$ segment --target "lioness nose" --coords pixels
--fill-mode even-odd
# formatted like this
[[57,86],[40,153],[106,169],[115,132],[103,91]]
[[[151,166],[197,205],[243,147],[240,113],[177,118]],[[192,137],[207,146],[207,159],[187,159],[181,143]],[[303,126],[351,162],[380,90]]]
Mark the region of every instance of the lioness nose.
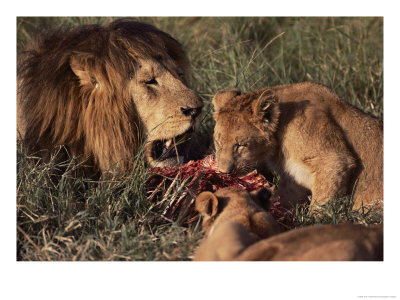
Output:
[[182,112],[185,116],[191,116],[192,118],[196,118],[201,112],[202,111],[202,107],[193,108],[187,107],[186,108],[182,107],[180,108]]
[[224,160],[218,160],[217,158],[218,164],[218,171],[222,173],[231,173],[233,170],[233,164]]
[[219,166],[218,170],[219,172],[228,174],[232,172],[233,168],[232,166]]

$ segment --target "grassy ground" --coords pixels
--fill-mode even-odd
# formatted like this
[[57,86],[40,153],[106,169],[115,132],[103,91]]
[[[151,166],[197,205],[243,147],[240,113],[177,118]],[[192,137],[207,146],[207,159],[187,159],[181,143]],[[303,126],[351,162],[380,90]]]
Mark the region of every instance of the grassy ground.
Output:
[[[325,84],[345,100],[378,117],[383,117],[383,18],[138,18],[138,20],[152,24],[169,33],[183,44],[188,54],[192,68],[190,83],[206,103],[203,124],[197,136],[205,143],[209,141],[213,127],[211,98],[216,91],[223,88],[236,87],[244,91],[266,86],[311,80]],[[184,190],[184,183],[180,183],[173,189],[162,188],[158,196],[149,201],[148,188],[145,183],[150,178],[141,155],[137,157],[133,172],[121,178],[99,183],[71,177],[75,163],[63,162],[69,169],[55,185],[51,179],[54,170],[63,166],[53,161],[47,164],[37,164],[37,159],[26,154],[23,145],[17,145],[17,260],[189,260],[202,234],[199,222],[194,222],[189,226],[182,225],[182,219],[176,216],[169,218],[160,216],[169,200],[182,194]],[[350,200],[346,198],[328,206],[318,217],[306,215],[304,207],[297,208],[294,224],[300,226],[321,223],[337,223],[345,221],[366,224],[383,222],[381,214],[377,210],[352,212]],[[38,26],[73,25],[110,22],[113,18],[17,18],[17,49],[21,50]]]

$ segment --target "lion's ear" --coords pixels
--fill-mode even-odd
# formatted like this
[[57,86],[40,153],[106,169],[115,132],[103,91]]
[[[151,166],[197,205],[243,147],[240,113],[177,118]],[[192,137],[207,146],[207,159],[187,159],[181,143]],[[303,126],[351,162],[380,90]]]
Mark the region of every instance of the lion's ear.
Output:
[[253,111],[256,116],[264,125],[276,123],[278,121],[279,113],[278,97],[269,89],[267,89],[261,94],[257,100],[253,102]]
[[76,58],[72,56],[70,59],[70,66],[73,72],[79,79],[82,86],[98,87],[98,85],[97,81],[93,75],[92,77],[86,66],[85,66]]
[[195,203],[196,210],[201,214],[205,216],[211,217],[216,215],[218,211],[218,199],[213,193],[206,191],[207,192],[203,192],[197,196]]
[[241,91],[237,89],[233,89],[231,90],[219,90],[214,96],[212,102],[214,106],[215,111],[218,112],[221,108],[225,107],[228,102],[229,102],[235,97],[241,94]]

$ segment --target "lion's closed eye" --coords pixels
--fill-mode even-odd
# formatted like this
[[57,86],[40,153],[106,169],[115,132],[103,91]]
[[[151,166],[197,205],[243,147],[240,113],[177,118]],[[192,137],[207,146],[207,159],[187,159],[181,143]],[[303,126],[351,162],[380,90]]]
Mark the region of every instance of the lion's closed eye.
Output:
[[152,78],[149,80],[143,82],[147,85],[158,85],[158,81],[154,78]]

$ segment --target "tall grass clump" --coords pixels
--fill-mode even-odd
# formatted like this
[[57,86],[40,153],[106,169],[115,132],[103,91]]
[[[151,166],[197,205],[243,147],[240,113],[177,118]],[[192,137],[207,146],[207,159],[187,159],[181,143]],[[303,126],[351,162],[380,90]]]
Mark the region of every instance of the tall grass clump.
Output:
[[[187,259],[196,240],[201,234],[199,230],[180,227],[177,223],[160,219],[160,214],[163,208],[158,201],[147,202],[146,197],[148,189],[146,183],[150,177],[141,152],[136,156],[132,173],[99,181],[93,181],[73,176],[75,170],[81,166],[74,158],[64,162],[58,162],[56,153],[49,162],[41,162],[38,157],[27,155],[21,144],[17,151],[18,156],[17,171],[17,260],[183,260]],[[57,174],[62,169],[62,175]]]
[[[221,89],[238,88],[244,92],[261,87],[307,81],[315,81],[326,85],[344,100],[377,117],[383,118],[383,18],[330,18],[284,18],[202,17],[178,18],[136,17],[132,19],[151,24],[168,33],[183,44],[191,64],[190,85],[205,101],[202,126],[195,137],[212,152],[213,118],[211,100],[216,91]],[[137,154],[131,173],[95,181],[74,176],[81,164],[75,157],[61,163],[56,155],[48,162],[42,162],[33,154],[28,155],[23,145],[17,143],[17,260],[189,260],[202,234],[198,221],[189,226],[184,224],[179,216],[166,218],[162,213],[170,199],[178,197],[185,191],[185,182],[178,182],[169,191],[167,185],[163,186],[155,197],[148,185],[150,175],[141,153]],[[319,215],[309,216],[306,207],[298,206],[295,210],[293,226],[299,227],[313,224],[349,222],[365,224],[382,223],[382,214],[375,209],[351,212],[351,199],[345,198],[328,205]],[[106,24],[116,18],[110,17],[69,17],[57,18],[21,17],[16,19],[17,33],[17,50],[22,51],[38,27],[75,26],[95,23]]]

